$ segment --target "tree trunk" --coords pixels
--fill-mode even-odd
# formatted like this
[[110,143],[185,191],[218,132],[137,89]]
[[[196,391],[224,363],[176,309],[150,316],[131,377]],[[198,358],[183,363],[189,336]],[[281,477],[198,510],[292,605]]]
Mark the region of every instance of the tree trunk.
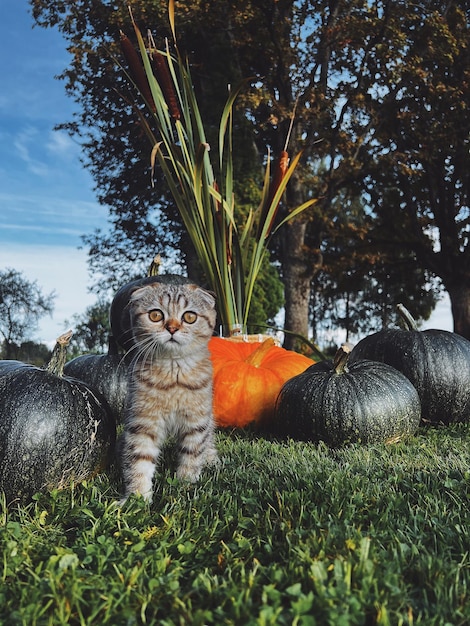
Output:
[[3,350],[4,354],[3,359],[8,360],[12,359],[13,357],[13,344],[9,341],[5,339],[4,343],[3,344]]
[[446,285],[450,300],[454,326],[454,332],[470,340],[470,282],[467,277],[467,280],[461,284]]
[[312,279],[321,267],[321,256],[319,252],[316,259],[312,259],[312,254],[305,244],[308,223],[299,220],[295,220],[283,226],[283,233],[282,270],[285,294],[285,330],[296,334],[290,334],[286,332],[283,345],[286,349],[302,349],[302,344],[295,335],[299,335],[308,339],[309,331],[309,307]]
[[[285,293],[285,329],[308,338],[308,309],[310,296],[311,280],[302,258],[302,248],[305,237],[306,224],[298,221],[285,225],[283,264],[283,278]],[[295,337],[286,333],[283,346],[288,349],[293,349],[298,342]]]

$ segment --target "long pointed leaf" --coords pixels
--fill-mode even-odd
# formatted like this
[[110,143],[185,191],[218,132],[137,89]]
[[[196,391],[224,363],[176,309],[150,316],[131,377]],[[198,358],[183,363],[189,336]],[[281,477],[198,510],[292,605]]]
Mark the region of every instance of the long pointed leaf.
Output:
[[[273,229],[273,223],[281,198],[300,158],[299,154],[292,161],[273,198],[269,202],[270,158],[267,162],[260,205],[256,211],[250,210],[243,224],[239,224],[234,198],[233,161],[233,115],[234,105],[244,81],[235,89],[230,91],[222,113],[219,126],[217,176],[220,192],[215,186],[215,176],[205,134],[205,129],[195,94],[188,60],[183,60],[176,45],[175,0],[169,0],[168,17],[174,42],[174,54],[171,54],[167,40],[165,55],[180,116],[171,115],[161,87],[153,74],[152,62],[139,29],[130,12],[142,59],[156,110],[152,118],[158,132],[154,132],[143,113],[138,113],[152,144],[150,159],[152,178],[157,162],[161,169],[208,281],[217,296],[219,315],[224,325],[229,326],[247,321],[256,282],[272,236],[287,221],[294,218],[317,201],[312,199],[295,208]],[[155,46],[150,35],[150,56]],[[165,92],[168,96],[168,86],[165,81]]]

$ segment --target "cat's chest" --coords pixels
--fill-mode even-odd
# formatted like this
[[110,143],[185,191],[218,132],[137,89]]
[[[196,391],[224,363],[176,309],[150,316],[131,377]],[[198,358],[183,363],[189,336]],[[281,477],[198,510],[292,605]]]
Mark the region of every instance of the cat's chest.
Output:
[[210,383],[212,374],[210,362],[196,362],[190,359],[167,359],[152,365],[153,366],[147,369],[146,378],[148,384],[162,392],[175,393],[180,393],[185,390],[188,391],[200,389],[206,386]]

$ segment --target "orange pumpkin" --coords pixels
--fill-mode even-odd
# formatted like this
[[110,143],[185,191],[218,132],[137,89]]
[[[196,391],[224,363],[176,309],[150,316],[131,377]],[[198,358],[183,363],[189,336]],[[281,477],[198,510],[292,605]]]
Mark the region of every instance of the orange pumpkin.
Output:
[[263,425],[274,417],[276,400],[283,383],[306,370],[313,362],[309,357],[276,346],[273,339],[269,338],[262,342],[235,342],[214,336],[209,343],[213,366],[214,386],[214,414],[217,425],[221,427],[243,427],[252,422]]

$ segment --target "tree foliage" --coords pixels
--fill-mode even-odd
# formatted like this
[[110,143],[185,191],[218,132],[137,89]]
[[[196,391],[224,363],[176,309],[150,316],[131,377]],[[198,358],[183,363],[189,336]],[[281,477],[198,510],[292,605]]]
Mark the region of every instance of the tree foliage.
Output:
[[69,346],[69,354],[71,358],[82,354],[91,353],[101,354],[106,353],[108,345],[110,330],[109,314],[110,302],[100,297],[97,302],[87,307],[84,313],[74,315],[71,320],[65,322],[65,326],[72,329],[73,333]]
[[[314,279],[311,303],[311,316],[314,321],[313,326],[321,333],[327,331],[333,336],[334,330],[340,328],[345,332],[344,340],[353,341],[362,336],[398,323],[400,319],[396,309],[396,303],[405,302],[417,319],[429,319],[441,292],[439,282],[430,272],[423,269],[412,254],[382,246],[378,247],[375,238],[375,233],[362,198],[349,200],[344,194],[339,194],[334,204],[337,208],[334,227],[328,237],[321,270]],[[316,336],[317,342],[322,341]]]
[[470,65],[470,9],[467,2],[412,3],[398,20],[390,17],[387,56],[382,60],[380,77],[376,77],[377,96],[366,106],[372,119],[376,119],[374,134],[375,146],[366,172],[365,187],[371,198],[371,206],[377,215],[376,230],[389,233],[389,239],[384,245],[414,252],[419,265],[441,279],[450,296],[456,332],[470,338]]
[[53,303],[55,296],[54,291],[47,295],[43,294],[36,281],[30,281],[20,272],[11,268],[0,271],[0,335],[3,339],[3,358],[8,359],[18,357],[20,346],[24,341],[31,338],[37,328],[38,322],[42,317],[53,312]]
[[[45,344],[36,342],[31,340],[23,341],[20,345],[14,344],[12,347],[11,353],[17,360],[40,367],[42,367],[46,365],[50,359],[52,353],[49,347]],[[0,358],[4,359],[6,356],[4,353],[4,346],[0,350]]]
[[[284,211],[313,195],[322,199],[315,209],[286,227],[274,251],[280,263],[285,288],[286,328],[307,335],[311,285],[319,271],[342,267],[328,261],[332,242],[349,250],[352,239],[356,264],[350,264],[349,272],[367,272],[377,260],[377,275],[383,273],[386,292],[401,291],[417,302],[424,296],[423,314],[433,305],[435,292],[422,287],[431,275],[439,277],[450,295],[456,331],[470,338],[469,191],[470,10],[466,1],[312,0],[220,0],[203,3],[176,2],[177,31],[191,59],[209,127],[226,97],[226,85],[248,77],[249,81],[240,102],[238,155],[241,162],[251,150],[261,159],[267,145],[278,155],[283,146],[294,108],[295,120],[289,151],[303,150],[302,166],[287,193]],[[85,160],[95,179],[99,200],[110,206],[113,233],[89,238],[92,265],[106,269],[117,279],[136,258],[176,249],[184,250],[180,261],[192,267],[191,253],[161,177],[153,190],[149,187],[148,150],[133,110],[135,93],[116,62],[119,29],[130,31],[126,5],[78,0],[31,0],[35,19],[44,26],[57,26],[68,40],[73,61],[64,73],[67,91],[81,104],[78,116],[69,129],[84,134]],[[141,27],[154,30],[161,43],[167,34],[166,0],[134,0],[131,7]],[[391,281],[402,281],[407,272],[384,271],[396,262],[403,267],[416,268],[416,286],[405,281],[391,287]],[[348,208],[357,197],[365,200],[360,231],[354,219],[348,220]],[[344,207],[338,207],[338,197],[345,198]],[[338,230],[338,213],[344,218]]]

